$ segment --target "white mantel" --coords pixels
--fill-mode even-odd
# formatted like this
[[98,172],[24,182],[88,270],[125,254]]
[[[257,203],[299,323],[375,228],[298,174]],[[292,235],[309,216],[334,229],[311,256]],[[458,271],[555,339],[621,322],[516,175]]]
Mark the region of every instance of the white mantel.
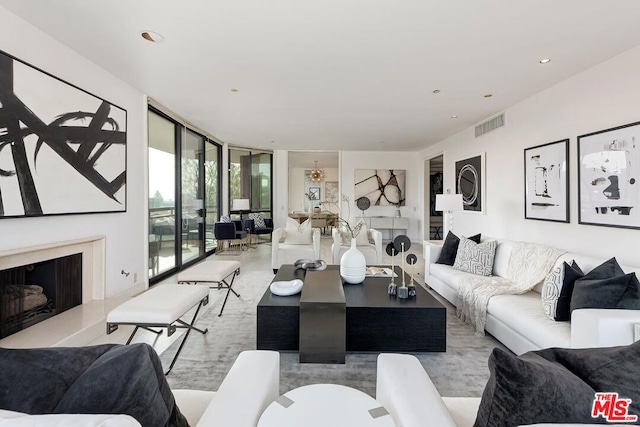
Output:
[[0,270],[31,264],[80,253],[82,257],[82,304],[95,300],[101,300],[105,298],[105,236],[93,236],[85,238],[46,244],[36,246],[12,249],[0,251]]

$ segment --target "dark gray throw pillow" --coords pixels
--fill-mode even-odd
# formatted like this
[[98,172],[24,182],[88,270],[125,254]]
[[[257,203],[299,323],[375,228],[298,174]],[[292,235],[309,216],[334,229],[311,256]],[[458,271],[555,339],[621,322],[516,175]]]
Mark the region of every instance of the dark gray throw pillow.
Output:
[[571,317],[571,301],[576,280],[581,278],[585,275],[574,260],[571,265],[565,262],[564,265],[564,276],[562,282],[562,287],[557,302],[554,320],[559,321],[569,321]]
[[625,274],[618,264],[615,258],[611,258],[581,278],[576,280],[571,300],[570,307],[571,311],[578,309],[585,308],[622,309],[640,309],[640,283],[634,273]]
[[543,423],[605,423],[603,418],[591,418],[591,411],[596,392],[617,392],[621,398],[632,399],[628,415],[640,415],[640,341],[628,346],[590,349],[566,349],[554,348],[531,352],[518,357],[495,347],[489,359],[490,378],[484,390],[474,427],[505,427]]
[[[443,264],[453,266],[457,253],[458,248],[460,241],[459,237],[450,231],[449,231],[446,237],[439,257],[436,263],[439,264]],[[467,238],[477,243],[480,243],[481,237],[481,233]]]
[[32,414],[65,413],[99,414],[129,414],[143,426],[156,427],[186,427],[188,423],[177,407],[172,393],[164,375],[161,363],[154,349],[147,344],[119,345],[108,344],[104,345],[74,348],[12,349],[0,349],[0,408]]

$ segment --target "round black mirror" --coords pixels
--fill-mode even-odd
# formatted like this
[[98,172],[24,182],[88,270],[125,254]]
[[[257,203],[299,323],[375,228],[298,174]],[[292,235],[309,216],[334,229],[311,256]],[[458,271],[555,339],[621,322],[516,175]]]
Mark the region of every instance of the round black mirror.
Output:
[[395,237],[393,241],[393,244],[398,252],[401,252],[404,247],[404,251],[408,251],[411,246],[411,242],[409,238],[405,235],[400,235],[396,237]]
[[367,210],[370,206],[371,203],[369,199],[368,198],[363,196],[363,197],[358,198],[356,201],[356,205],[358,208],[359,209],[363,211]]
[[394,256],[398,254],[399,253],[394,246],[395,245],[391,242],[389,242],[386,247],[385,250],[386,254],[390,256]]

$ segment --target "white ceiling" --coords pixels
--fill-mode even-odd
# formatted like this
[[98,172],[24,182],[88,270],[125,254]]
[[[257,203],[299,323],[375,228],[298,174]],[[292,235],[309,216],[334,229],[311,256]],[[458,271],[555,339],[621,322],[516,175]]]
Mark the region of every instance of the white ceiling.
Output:
[[[268,149],[329,150],[417,150],[457,132],[579,72],[640,44],[640,0],[326,0],[313,2],[301,0],[140,0],[130,1],[96,0],[0,0],[0,4],[200,127],[228,143]],[[142,30],[152,30],[165,36],[164,43],[151,44],[138,35]],[[545,56],[553,60],[544,66],[537,62]]]
[[314,168],[316,164],[318,168],[339,168],[339,156],[337,152],[312,152],[290,151],[288,154],[288,163],[289,167],[306,168]]

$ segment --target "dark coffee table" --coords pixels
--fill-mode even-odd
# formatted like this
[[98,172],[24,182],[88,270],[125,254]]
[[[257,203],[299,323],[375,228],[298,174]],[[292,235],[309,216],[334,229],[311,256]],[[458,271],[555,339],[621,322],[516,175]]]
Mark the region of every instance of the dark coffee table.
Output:
[[[363,283],[357,285],[343,284],[346,303],[346,352],[446,352],[446,308],[418,284],[416,298],[406,300],[388,296],[387,289],[390,278],[367,277]],[[299,351],[299,322],[300,294],[286,297],[274,296],[267,288],[257,307],[257,350]],[[295,268],[291,265],[282,265],[273,281],[284,281],[305,278],[305,270]],[[327,269],[340,270],[338,265],[328,265]],[[403,281],[401,276],[394,280],[399,286]],[[401,269],[395,268],[396,274],[401,275]],[[405,275],[406,284],[410,278]]]

